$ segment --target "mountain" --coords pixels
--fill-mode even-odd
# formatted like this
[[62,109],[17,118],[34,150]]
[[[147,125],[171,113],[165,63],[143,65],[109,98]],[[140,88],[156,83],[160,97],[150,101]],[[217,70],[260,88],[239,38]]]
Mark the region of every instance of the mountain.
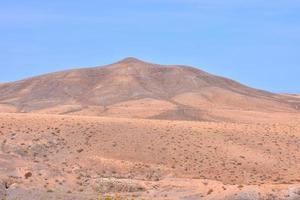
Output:
[[86,68],[58,72],[0,85],[0,112],[26,112],[60,114],[104,116],[164,119],[201,120],[224,120],[221,111],[232,111],[287,112],[297,112],[300,104],[299,98],[291,96],[276,94],[251,88],[229,79],[213,75],[192,67],[177,65],[160,65],[148,63],[134,58],[127,58],[113,64],[100,67]]
[[17,199],[28,200],[53,199],[75,200],[92,199],[131,199],[186,200],[199,199],[207,200],[268,199],[300,199],[300,111],[300,96],[295,94],[277,94],[248,87],[229,79],[213,75],[195,68],[178,65],[156,65],[131,58],[127,58],[116,63],[102,67],[86,68],[53,73],[5,84],[0,84],[0,143],[0,199],[13,200]]

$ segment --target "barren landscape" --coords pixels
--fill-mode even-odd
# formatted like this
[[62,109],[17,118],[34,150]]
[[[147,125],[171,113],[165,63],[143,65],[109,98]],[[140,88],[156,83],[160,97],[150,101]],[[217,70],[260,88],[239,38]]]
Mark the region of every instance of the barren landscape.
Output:
[[185,200],[210,199],[214,200],[265,199],[280,199],[295,200],[300,199],[300,100],[298,95],[276,94],[248,87],[226,78],[215,76],[195,68],[178,65],[160,65],[148,63],[134,58],[127,58],[116,63],[101,67],[76,69],[44,75],[10,83],[0,84],[0,198],[7,200],[74,199],[99,199],[108,195],[120,198],[147,199],[180,199]]

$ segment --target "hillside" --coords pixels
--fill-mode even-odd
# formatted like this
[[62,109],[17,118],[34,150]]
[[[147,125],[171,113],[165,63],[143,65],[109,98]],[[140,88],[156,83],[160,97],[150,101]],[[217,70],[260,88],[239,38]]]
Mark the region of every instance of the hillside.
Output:
[[87,68],[58,72],[0,85],[0,112],[27,112],[57,114],[103,116],[138,118],[193,120],[207,120],[211,121],[230,120],[217,113],[226,110],[242,111],[295,112],[299,102],[298,98],[276,94],[251,88],[226,78],[215,76],[195,68],[177,65],[159,65],[144,62],[134,58],[127,58],[116,63],[101,67]]
[[30,78],[10,83],[0,84],[0,199],[14,200],[18,199],[27,200],[54,199],[75,200],[98,199],[107,195],[119,195],[119,199],[200,200],[237,200],[244,199],[259,200],[279,199],[298,200],[300,196],[300,142],[300,99],[298,95],[286,94],[277,94],[248,87],[229,79],[213,75],[192,67],[177,65],[159,65],[148,63],[132,58],[127,58],[111,65],[58,72]]
[[162,120],[133,119],[35,114],[0,114],[0,200],[4,193],[8,200],[20,199],[25,200],[55,199],[74,200],[96,199],[107,194],[117,195],[131,199],[160,200],[236,200],[247,199],[256,200],[279,199],[296,200],[300,198],[300,176],[299,172],[300,164],[299,144],[300,132],[300,115],[282,115],[280,120],[248,124],[236,123],[172,121]]

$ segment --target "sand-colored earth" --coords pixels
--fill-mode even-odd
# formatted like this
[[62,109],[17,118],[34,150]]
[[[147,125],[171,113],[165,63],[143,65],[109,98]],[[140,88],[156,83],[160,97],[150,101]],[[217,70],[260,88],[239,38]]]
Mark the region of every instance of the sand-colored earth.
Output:
[[1,143],[0,160],[0,175],[2,182],[2,193],[9,199],[95,199],[100,196],[108,193],[124,196],[133,196],[137,199],[241,199],[271,199],[272,195],[278,199],[300,199],[300,156],[299,152],[300,144],[300,115],[293,115],[285,116],[281,121],[276,118],[260,123],[234,123],[177,121],[115,118],[49,115],[43,114],[0,114],[0,139]]
[[85,68],[54,73],[30,78],[10,83],[0,84],[0,200],[42,200],[46,199],[81,200],[96,200],[109,194],[121,198],[145,199],[196,200],[256,200],[265,199],[300,200],[300,95],[277,94],[248,87],[229,79],[213,75],[192,67],[177,65],[160,65],[148,63],[134,58],[128,58],[113,64],[101,67]]
[[146,62],[133,58],[127,58],[118,62],[104,66],[71,70],[53,73],[4,84],[0,84],[0,112],[12,112],[75,115],[136,118],[201,121],[237,121],[224,115],[218,115],[217,112],[224,110],[228,112],[232,111],[275,112],[300,112],[300,99],[294,95],[276,94],[252,88],[223,77],[216,76],[192,67],[179,65],[159,65]]

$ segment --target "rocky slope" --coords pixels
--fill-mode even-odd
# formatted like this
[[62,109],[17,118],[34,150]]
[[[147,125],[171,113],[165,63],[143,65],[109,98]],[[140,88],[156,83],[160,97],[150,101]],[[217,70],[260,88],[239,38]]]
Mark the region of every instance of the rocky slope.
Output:
[[53,73],[5,84],[0,85],[0,112],[31,112],[59,114],[88,115],[139,118],[170,119],[197,120],[219,120],[223,117],[212,113],[216,110],[229,110],[283,112],[295,112],[299,106],[299,98],[291,96],[281,95],[255,89],[248,87],[226,78],[215,76],[195,68],[185,66],[173,65],[166,66],[147,63],[134,58],[127,58],[116,63],[102,67],[86,68]]

